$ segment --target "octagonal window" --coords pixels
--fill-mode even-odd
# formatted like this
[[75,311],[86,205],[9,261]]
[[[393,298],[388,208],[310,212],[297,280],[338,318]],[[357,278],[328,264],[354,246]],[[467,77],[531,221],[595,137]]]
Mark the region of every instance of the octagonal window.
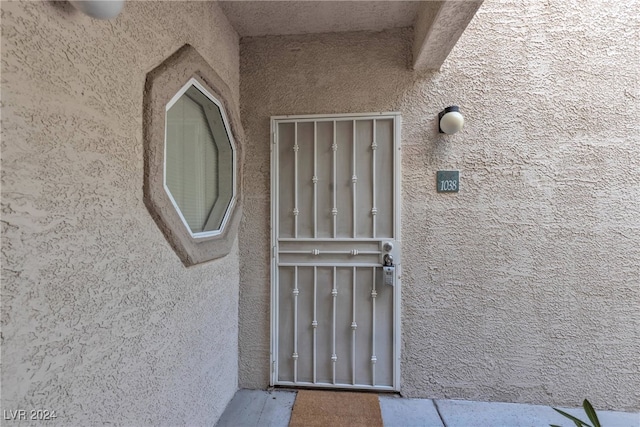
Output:
[[221,233],[230,215],[235,199],[235,161],[233,137],[222,104],[195,79],[191,79],[172,99],[166,106],[164,185],[167,192],[182,220],[193,238],[200,238],[214,236]]

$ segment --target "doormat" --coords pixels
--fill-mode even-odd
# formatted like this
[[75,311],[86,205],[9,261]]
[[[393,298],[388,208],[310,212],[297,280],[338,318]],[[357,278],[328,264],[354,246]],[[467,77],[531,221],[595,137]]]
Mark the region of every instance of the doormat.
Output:
[[310,390],[300,390],[297,394],[292,413],[289,427],[308,427],[312,426],[333,427],[347,426],[352,427],[358,426],[367,427],[382,427],[383,423],[377,394]]

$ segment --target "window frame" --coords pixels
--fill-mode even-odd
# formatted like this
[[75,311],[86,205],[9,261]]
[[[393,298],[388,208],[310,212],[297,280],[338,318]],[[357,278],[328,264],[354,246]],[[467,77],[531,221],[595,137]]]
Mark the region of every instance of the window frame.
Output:
[[[151,218],[155,223],[170,247],[186,268],[220,259],[232,253],[236,244],[243,210],[243,167],[245,136],[236,99],[237,95],[192,45],[185,44],[147,73],[142,94],[142,112],[143,164],[142,179],[143,201]],[[233,191],[234,205],[229,207],[226,225],[221,229],[219,234],[208,237],[194,238],[185,225],[164,187],[165,175],[164,167],[166,106],[192,77],[221,105],[226,119],[227,132],[231,133],[235,149],[233,153],[235,181]],[[231,166],[229,157],[222,165]],[[165,250],[160,246],[159,251]]]
[[[235,206],[237,194],[236,195],[237,169],[236,164],[237,160],[236,147],[232,131],[223,104],[202,85],[193,76],[170,100],[165,107],[164,113],[165,117],[164,132],[163,175],[162,180],[164,189],[178,215],[187,231],[192,239],[203,239],[218,236],[223,233]],[[230,200],[225,208],[225,212],[219,228],[216,230],[193,233],[172,194],[167,184],[167,158],[168,110],[193,86],[198,90],[219,108],[227,136],[231,147],[232,159],[232,195]]]

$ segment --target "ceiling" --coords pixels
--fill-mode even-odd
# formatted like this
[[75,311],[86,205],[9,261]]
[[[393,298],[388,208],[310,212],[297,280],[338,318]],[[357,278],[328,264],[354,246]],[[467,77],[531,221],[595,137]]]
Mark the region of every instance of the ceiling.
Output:
[[300,34],[372,30],[377,31],[392,28],[413,26],[422,2],[418,1],[263,1],[218,1],[225,14],[241,37],[290,34]]
[[383,0],[374,1],[366,0],[344,1],[302,0],[276,1],[263,0],[237,0],[233,1],[218,1],[221,8],[235,29],[241,37],[303,34],[357,31],[380,31],[393,28],[414,27],[413,54],[412,67],[417,70],[422,69],[438,70],[482,4],[484,0],[429,0],[417,1]]

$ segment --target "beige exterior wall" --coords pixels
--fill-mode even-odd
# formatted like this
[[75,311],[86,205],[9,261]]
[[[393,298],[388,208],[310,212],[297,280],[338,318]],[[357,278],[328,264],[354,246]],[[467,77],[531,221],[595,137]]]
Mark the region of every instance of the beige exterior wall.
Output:
[[[240,386],[263,388],[269,383],[269,119],[270,115],[394,111],[403,114],[403,243],[404,255],[402,365],[403,395],[415,397],[453,398],[577,406],[586,397],[599,409],[639,410],[640,397],[640,142],[638,122],[639,3],[561,1],[548,2],[486,1],[439,72],[416,74],[410,70],[412,30],[322,35],[249,38],[241,40],[241,111],[247,139],[244,219],[240,236]],[[466,118],[466,127],[457,135],[445,137],[437,134],[437,112],[451,104],[459,105]],[[461,192],[453,196],[435,193],[436,170],[461,170]]]
[[237,243],[225,259],[185,269],[152,219],[143,202],[142,102],[145,74],[186,43],[193,45],[229,86],[239,104],[239,38],[214,2],[128,2],[119,18],[108,22],[94,20],[76,11],[67,2],[2,2],[2,410],[37,409],[56,410],[58,425],[212,425],[237,389],[237,304],[239,280],[239,259]]

